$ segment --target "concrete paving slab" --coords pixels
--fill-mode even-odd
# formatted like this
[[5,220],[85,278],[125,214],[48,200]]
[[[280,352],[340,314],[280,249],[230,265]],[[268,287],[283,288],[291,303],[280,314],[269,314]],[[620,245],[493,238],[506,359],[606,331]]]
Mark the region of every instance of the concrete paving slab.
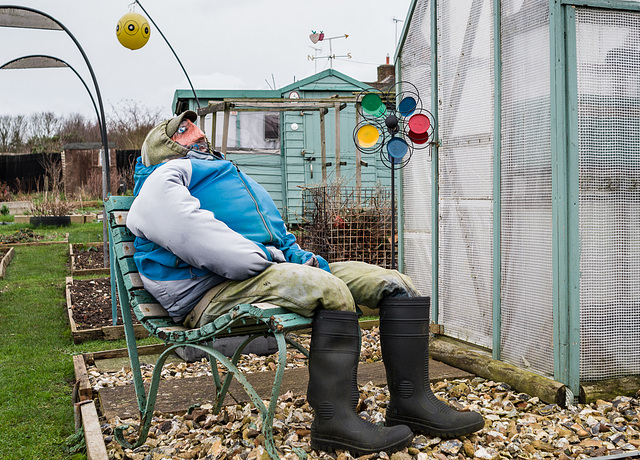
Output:
[[[155,410],[165,413],[184,413],[191,405],[212,402],[215,394],[213,378],[209,376],[160,381]],[[137,417],[138,413],[135,391],[133,385],[100,389],[98,393],[102,414],[108,418],[118,416],[122,418]],[[308,375],[307,368],[285,369],[280,395],[290,391],[295,396],[301,396],[306,394]],[[438,361],[430,360],[430,382],[445,380],[474,378],[474,375]],[[363,385],[369,382],[381,386],[386,385],[386,378],[384,366],[382,362],[374,363],[360,363],[358,371],[358,384]],[[275,372],[262,372],[245,375],[261,398],[270,399],[272,385]],[[225,405],[238,403],[244,404],[250,401],[242,386],[234,379],[229,392],[225,400]]]

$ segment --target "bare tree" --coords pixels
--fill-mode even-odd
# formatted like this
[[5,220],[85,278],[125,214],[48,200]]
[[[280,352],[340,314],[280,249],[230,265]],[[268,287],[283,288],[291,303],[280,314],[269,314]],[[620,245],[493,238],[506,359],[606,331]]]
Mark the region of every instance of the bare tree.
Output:
[[65,143],[94,142],[100,142],[101,138],[100,127],[97,120],[88,119],[80,114],[71,114],[64,119],[60,130],[60,136],[64,144]]
[[[80,114],[72,114],[66,117],[58,116],[52,112],[38,112],[28,116],[20,115],[0,115],[0,152],[22,153],[26,152],[39,153],[61,151],[64,143],[97,142],[102,140],[99,123],[92,117],[86,117]],[[115,142],[119,149],[139,149],[149,131],[163,119],[166,114],[164,110],[159,108],[149,108],[136,101],[130,100],[124,100],[113,107],[107,118],[108,137],[110,142]]]
[[152,109],[132,100],[123,100],[116,106],[112,106],[112,112],[108,121],[109,137],[115,141],[119,148],[124,149],[140,149],[148,132],[164,118],[162,109],[158,108]]
[[62,119],[51,112],[41,112],[32,114],[28,120],[28,131],[29,135],[27,144],[32,153],[43,153],[61,151],[62,145],[59,133],[62,125]]
[[49,186],[45,188],[45,192],[50,191],[57,194],[63,191],[62,188],[62,165],[60,159],[51,154],[47,154],[38,159],[44,171],[46,181]]
[[13,117],[9,115],[0,115],[0,151],[5,152],[9,152],[9,144],[11,136],[11,124]]
[[24,151],[24,137],[26,133],[26,128],[24,120],[25,117],[21,115],[11,116],[13,115],[0,115],[0,152],[6,152],[19,153]]
[[45,137],[52,137],[58,134],[62,125],[62,120],[53,112],[42,112],[33,114],[29,117],[30,133],[32,137],[38,136]]

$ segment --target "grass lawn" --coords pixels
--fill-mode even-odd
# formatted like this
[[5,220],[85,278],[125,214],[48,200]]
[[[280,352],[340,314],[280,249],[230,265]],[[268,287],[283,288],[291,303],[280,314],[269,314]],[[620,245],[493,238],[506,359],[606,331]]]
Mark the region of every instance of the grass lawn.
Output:
[[[73,455],[66,446],[66,439],[75,432],[71,397],[74,374],[72,356],[79,353],[126,347],[124,340],[110,342],[96,341],[74,345],[66,314],[65,277],[69,275],[67,243],[36,246],[18,246],[4,278],[0,282],[0,382],[0,459],[54,459],[85,458],[83,454]],[[61,228],[33,228],[39,234],[54,235],[53,240],[60,240],[69,232],[69,243],[102,241],[102,223],[76,224]],[[11,234],[18,230],[15,225],[0,226],[0,234]]]

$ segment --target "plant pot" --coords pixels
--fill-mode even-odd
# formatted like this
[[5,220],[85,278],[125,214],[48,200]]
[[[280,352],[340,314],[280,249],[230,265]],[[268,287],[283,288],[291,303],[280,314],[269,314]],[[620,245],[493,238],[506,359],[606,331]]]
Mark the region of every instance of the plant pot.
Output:
[[30,224],[37,226],[66,226],[70,225],[71,221],[70,216],[66,215],[64,216],[34,216],[30,217]]

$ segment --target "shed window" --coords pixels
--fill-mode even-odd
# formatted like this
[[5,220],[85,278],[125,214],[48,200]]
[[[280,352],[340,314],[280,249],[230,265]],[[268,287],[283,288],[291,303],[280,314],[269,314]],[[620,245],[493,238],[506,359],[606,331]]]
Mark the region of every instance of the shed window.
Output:
[[267,140],[275,140],[279,139],[280,123],[280,117],[279,113],[266,113],[264,116],[264,138]]

